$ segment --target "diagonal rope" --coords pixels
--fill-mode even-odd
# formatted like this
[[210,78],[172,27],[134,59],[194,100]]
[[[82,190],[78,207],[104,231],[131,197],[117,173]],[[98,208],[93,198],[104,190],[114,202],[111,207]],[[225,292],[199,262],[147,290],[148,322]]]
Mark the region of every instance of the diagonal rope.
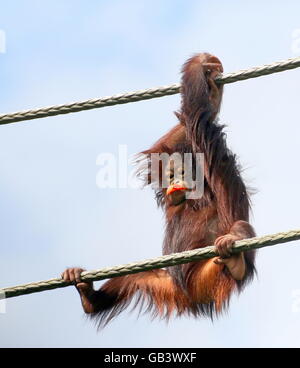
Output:
[[[123,94],[77,102],[24,111],[0,115],[0,125],[8,124],[23,121],[36,119],[65,114],[88,110],[121,104],[123,104],[156,98],[179,93],[180,89],[180,84],[175,84],[170,86],[165,86],[127,93]],[[242,70],[237,72],[226,74],[216,78],[217,83],[222,84],[227,84],[280,72],[293,69],[300,67],[300,57],[298,57],[253,68],[246,70]]]
[[[213,245],[208,247],[169,255],[134,263],[107,268],[99,270],[86,272],[82,273],[82,281],[97,281],[151,270],[160,268],[173,266],[216,257],[217,254]],[[293,230],[295,231],[283,232],[277,234],[264,236],[264,237],[248,239],[236,242],[233,249],[233,253],[266,247],[293,241],[300,239],[300,230]],[[50,290],[54,289],[67,287],[72,285],[72,283],[66,283],[61,278],[51,279],[51,280],[32,283],[8,288],[0,289],[0,298],[8,298]]]

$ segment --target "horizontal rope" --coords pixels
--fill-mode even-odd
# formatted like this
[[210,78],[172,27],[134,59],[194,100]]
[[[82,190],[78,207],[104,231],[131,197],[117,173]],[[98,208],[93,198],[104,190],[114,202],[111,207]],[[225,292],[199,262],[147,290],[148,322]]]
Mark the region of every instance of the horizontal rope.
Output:
[[[141,272],[156,269],[178,265],[215,257],[217,256],[214,245],[203,248],[169,255],[134,263],[118,266],[92,271],[82,273],[82,281],[97,281]],[[248,251],[252,249],[256,249],[283,243],[294,241],[300,239],[300,230],[296,230],[294,231],[284,232],[272,235],[268,235],[264,237],[248,239],[236,242],[233,248],[233,253],[237,253],[243,251]],[[8,288],[0,289],[0,297],[10,298],[18,296],[40,292],[54,289],[67,287],[73,285],[72,283],[66,283],[61,278],[51,279],[51,280],[32,283]]]
[[[0,115],[0,125],[8,124],[23,121],[36,119],[65,114],[105,107],[119,104],[123,104],[161,97],[179,93],[180,89],[180,84],[174,84],[174,85],[155,88],[106,97],[67,104],[59,105],[36,109]],[[300,57],[297,57],[283,61],[252,68],[247,70],[242,70],[237,72],[226,74],[216,78],[216,82],[220,84],[226,84],[267,75],[293,69],[300,67]]]

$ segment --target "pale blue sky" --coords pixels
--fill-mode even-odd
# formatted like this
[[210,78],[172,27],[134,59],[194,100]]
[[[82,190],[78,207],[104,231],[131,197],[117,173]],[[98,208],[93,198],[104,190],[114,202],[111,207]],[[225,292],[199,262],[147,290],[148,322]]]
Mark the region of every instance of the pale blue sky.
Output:
[[[16,0],[8,2],[0,0],[0,29],[6,32],[7,52],[0,55],[0,113],[102,96],[178,82],[180,66],[193,53],[207,51],[220,57],[227,72],[297,56],[292,47],[294,30],[300,28],[300,1],[205,1],[155,0],[151,1]],[[149,101],[0,127],[0,232],[1,236],[0,287],[55,277],[68,266],[80,265],[92,269],[153,257],[160,255],[163,236],[163,221],[150,190],[99,190],[96,186],[96,157],[103,152],[117,152],[118,144],[127,144],[131,153],[139,152],[150,145],[176,122],[172,112],[178,108],[180,100],[178,95]],[[168,347],[300,347],[300,313],[293,312],[293,292],[300,290],[300,241],[259,252],[257,265],[259,277],[239,298],[234,298],[229,313],[213,323],[207,320],[182,318],[169,322],[151,321],[148,316],[124,313],[100,333],[84,318],[76,291],[71,288],[16,298],[8,301],[6,314],[0,316],[0,347]],[[259,190],[254,197],[252,222],[259,235],[299,228],[299,172],[298,168],[300,123],[299,114],[299,69],[263,78],[227,85],[220,119],[227,124],[229,146],[239,155],[247,182]]]

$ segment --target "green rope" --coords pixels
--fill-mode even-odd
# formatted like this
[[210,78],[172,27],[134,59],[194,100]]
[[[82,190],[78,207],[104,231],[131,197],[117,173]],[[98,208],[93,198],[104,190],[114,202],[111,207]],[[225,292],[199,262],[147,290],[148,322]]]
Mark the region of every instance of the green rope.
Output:
[[[112,96],[60,105],[52,106],[24,111],[0,115],[0,125],[8,124],[17,122],[54,116],[99,108],[151,99],[176,94],[180,92],[180,84],[175,84],[170,86],[166,86],[138,91]],[[216,82],[220,84],[227,84],[280,72],[293,69],[300,67],[300,57],[298,57],[253,68],[246,70],[242,70],[237,72],[226,74],[216,78]]]
[[[208,247],[169,255],[134,263],[112,267],[94,271],[85,272],[81,275],[83,281],[97,281],[141,272],[193,262],[211,258],[218,256],[213,245]],[[294,231],[284,232],[272,235],[268,235],[263,237],[248,239],[236,242],[233,248],[233,253],[266,247],[293,241],[300,239],[300,230],[296,230]],[[54,289],[67,287],[72,285],[72,283],[66,283],[61,278],[51,279],[51,280],[32,283],[8,288],[0,289],[0,294],[6,298],[10,298],[18,296],[40,292]]]

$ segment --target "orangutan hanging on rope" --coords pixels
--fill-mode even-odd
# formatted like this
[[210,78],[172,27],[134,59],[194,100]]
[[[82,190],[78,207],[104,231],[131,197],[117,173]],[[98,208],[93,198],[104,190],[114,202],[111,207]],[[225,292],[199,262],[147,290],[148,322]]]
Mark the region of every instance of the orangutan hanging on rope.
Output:
[[[180,110],[176,114],[180,122],[149,149],[143,152],[139,162],[139,174],[144,176],[145,184],[154,184],[156,197],[165,214],[166,225],[163,254],[168,254],[205,247],[214,244],[219,256],[214,258],[197,262],[110,279],[98,290],[94,290],[92,283],[81,282],[80,274],[85,270],[79,268],[67,269],[62,276],[65,281],[75,283],[80,296],[84,311],[97,321],[99,326],[104,326],[125,309],[134,300],[136,306],[143,306],[155,316],[169,319],[172,314],[214,317],[227,308],[231,296],[234,291],[240,291],[253,278],[255,271],[254,261],[256,252],[250,251],[233,255],[231,251],[235,241],[256,236],[249,222],[249,195],[242,179],[235,155],[227,148],[223,127],[216,122],[222,99],[223,87],[216,84],[215,79],[223,70],[221,62],[215,56],[205,53],[194,56],[184,64],[181,89],[182,101]],[[172,158],[166,166],[153,160],[162,154],[180,157],[187,155],[193,159],[189,168],[192,180],[186,180],[186,165],[177,165]],[[203,184],[200,197],[195,195],[197,181],[194,174],[201,165],[196,158],[197,154],[202,154],[204,159],[201,169],[203,173]],[[157,169],[149,169],[155,165]],[[161,185],[166,181],[169,185]]]

